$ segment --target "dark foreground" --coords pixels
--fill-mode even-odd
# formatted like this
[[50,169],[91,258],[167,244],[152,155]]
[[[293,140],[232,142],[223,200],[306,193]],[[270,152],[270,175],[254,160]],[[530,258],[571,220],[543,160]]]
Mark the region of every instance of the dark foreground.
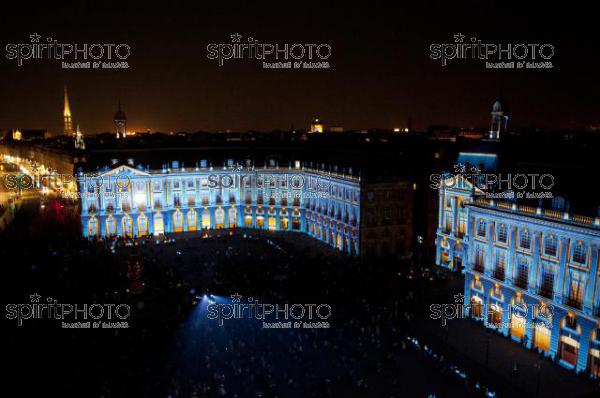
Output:
[[[101,303],[128,304],[132,309],[125,328],[93,329],[65,329],[57,319],[28,319],[20,326],[3,316],[2,360],[7,371],[4,387],[15,392],[7,396],[178,397],[406,397],[522,396],[524,390],[495,373],[486,371],[478,362],[441,337],[442,327],[427,322],[432,295],[443,296],[456,286],[432,272],[412,270],[410,262],[365,261],[344,257],[327,247],[306,237],[246,230],[178,235],[175,242],[151,239],[90,242],[78,239],[76,208],[49,205],[39,216],[39,206],[31,200],[1,240],[3,273],[2,294],[4,303],[31,303],[30,295],[36,293],[44,300],[51,297],[61,303]],[[226,319],[222,325],[207,316],[209,301],[231,304],[233,293],[243,303],[253,302],[279,304],[325,303],[332,308],[327,327],[311,328],[265,329],[260,319]],[[578,392],[595,391],[591,384],[583,381]],[[543,388],[540,396],[554,396]]]

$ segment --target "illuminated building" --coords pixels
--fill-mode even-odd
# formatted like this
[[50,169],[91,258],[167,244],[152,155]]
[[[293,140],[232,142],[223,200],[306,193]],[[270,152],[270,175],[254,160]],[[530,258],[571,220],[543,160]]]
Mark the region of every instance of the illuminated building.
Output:
[[72,121],[72,117],[70,107],[67,90],[66,85],[64,88],[64,104],[63,117],[64,125],[63,134],[69,136],[73,136],[74,134],[73,126]]
[[14,141],[33,141],[44,140],[47,134],[47,130],[43,129],[27,129],[17,128],[8,131],[8,136]]
[[111,168],[106,167],[99,173],[79,174],[79,188],[82,204],[82,226],[84,236],[141,236],[152,234],[173,233],[205,229],[248,228],[305,233],[350,255],[358,255],[360,251],[360,212],[361,186],[359,177],[303,168],[299,162],[287,168],[272,167],[254,170],[246,170],[233,167],[213,168],[204,161],[194,168],[186,168],[178,162],[163,165],[162,169],[152,170],[139,166],[135,167],[132,158],[127,165],[115,165]]
[[436,263],[447,268],[463,271],[465,275],[464,300],[467,315],[534,350],[554,359],[562,366],[580,372],[587,372],[594,377],[600,377],[600,283],[598,269],[600,242],[600,218],[574,215],[565,210],[547,209],[510,202],[475,197],[479,191],[461,177],[450,177],[438,192],[440,200]]
[[125,114],[122,110],[120,100],[118,104],[118,109],[114,116],[114,121],[116,129],[116,138],[118,139],[127,137],[126,136],[126,129],[127,119]]
[[312,133],[323,133],[324,131],[324,127],[323,123],[318,119],[320,118],[316,118],[312,121],[309,132],[310,131]]
[[502,105],[500,101],[496,101],[493,105],[493,108],[491,114],[491,125],[489,137],[492,140],[499,140],[501,135],[502,135],[507,131],[508,123],[508,116],[506,115]]
[[[436,243],[437,248],[436,255],[436,263],[441,266],[456,271],[462,271],[469,243],[466,238],[468,226],[469,210],[467,206],[473,194],[482,194],[481,190],[474,188],[470,182],[458,175],[456,176],[448,176],[444,180],[439,191],[438,210],[438,223]],[[464,168],[463,172],[470,173],[490,172],[495,170],[498,161],[496,153],[460,152],[457,161],[458,166]]]
[[75,141],[75,147],[76,149],[85,150],[85,143],[84,141],[82,132],[80,130],[79,125],[77,125]]

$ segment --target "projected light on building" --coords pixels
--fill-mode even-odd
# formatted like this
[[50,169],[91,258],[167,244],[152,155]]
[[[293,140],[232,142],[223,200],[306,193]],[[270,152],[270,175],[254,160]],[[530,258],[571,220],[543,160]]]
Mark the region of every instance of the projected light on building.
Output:
[[359,255],[360,185],[360,179],[354,176],[303,168],[297,162],[288,168],[271,167],[258,170],[248,170],[232,168],[215,169],[202,166],[186,169],[176,161],[158,170],[151,170],[130,164],[106,167],[98,173],[79,173],[79,183],[82,205],[82,225],[84,237],[115,236],[130,237],[194,231],[205,229],[251,228],[275,231],[291,231],[307,234],[349,255]]

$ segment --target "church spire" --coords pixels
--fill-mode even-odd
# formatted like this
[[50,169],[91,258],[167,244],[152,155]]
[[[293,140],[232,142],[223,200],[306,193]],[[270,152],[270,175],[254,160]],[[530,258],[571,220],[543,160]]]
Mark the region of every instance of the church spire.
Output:
[[64,131],[63,131],[65,135],[73,135],[72,117],[69,102],[67,88],[65,85],[64,90],[64,109],[63,113],[64,127]]
[[116,128],[116,138],[118,139],[125,138],[126,136],[126,130],[127,118],[121,107],[121,103],[119,99],[118,104],[118,109],[116,113],[115,112],[114,120]]
[[83,134],[80,129],[79,125],[78,123],[76,128],[75,143],[75,148],[78,149],[85,150],[85,143],[83,138]]

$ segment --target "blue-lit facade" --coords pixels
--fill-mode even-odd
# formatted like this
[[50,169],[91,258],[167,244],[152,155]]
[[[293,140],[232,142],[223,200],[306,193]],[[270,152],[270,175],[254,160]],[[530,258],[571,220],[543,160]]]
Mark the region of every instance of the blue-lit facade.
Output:
[[540,352],[567,368],[586,373],[596,378],[600,378],[600,285],[598,269],[600,241],[600,218],[572,215],[567,212],[526,206],[515,203],[468,197],[469,187],[462,189],[440,189],[440,207],[437,246],[437,264],[454,270],[459,256],[465,276],[464,296],[465,313],[489,328],[493,328],[532,349]]
[[438,225],[436,239],[436,264],[451,270],[460,271],[464,271],[464,264],[467,260],[467,251],[469,244],[467,237],[467,232],[469,208],[465,205],[470,202],[473,188],[471,184],[460,176],[446,178],[441,185],[439,192],[438,209]]
[[349,255],[359,255],[360,205],[360,181],[358,177],[302,168],[297,162],[295,167],[251,169],[228,167],[217,169],[210,167],[199,167],[187,169],[174,162],[157,171],[130,164],[106,168],[101,172],[79,173],[79,189],[82,207],[82,228],[84,236],[118,236],[129,237],[195,231],[206,229],[248,228],[305,233],[330,245]]

